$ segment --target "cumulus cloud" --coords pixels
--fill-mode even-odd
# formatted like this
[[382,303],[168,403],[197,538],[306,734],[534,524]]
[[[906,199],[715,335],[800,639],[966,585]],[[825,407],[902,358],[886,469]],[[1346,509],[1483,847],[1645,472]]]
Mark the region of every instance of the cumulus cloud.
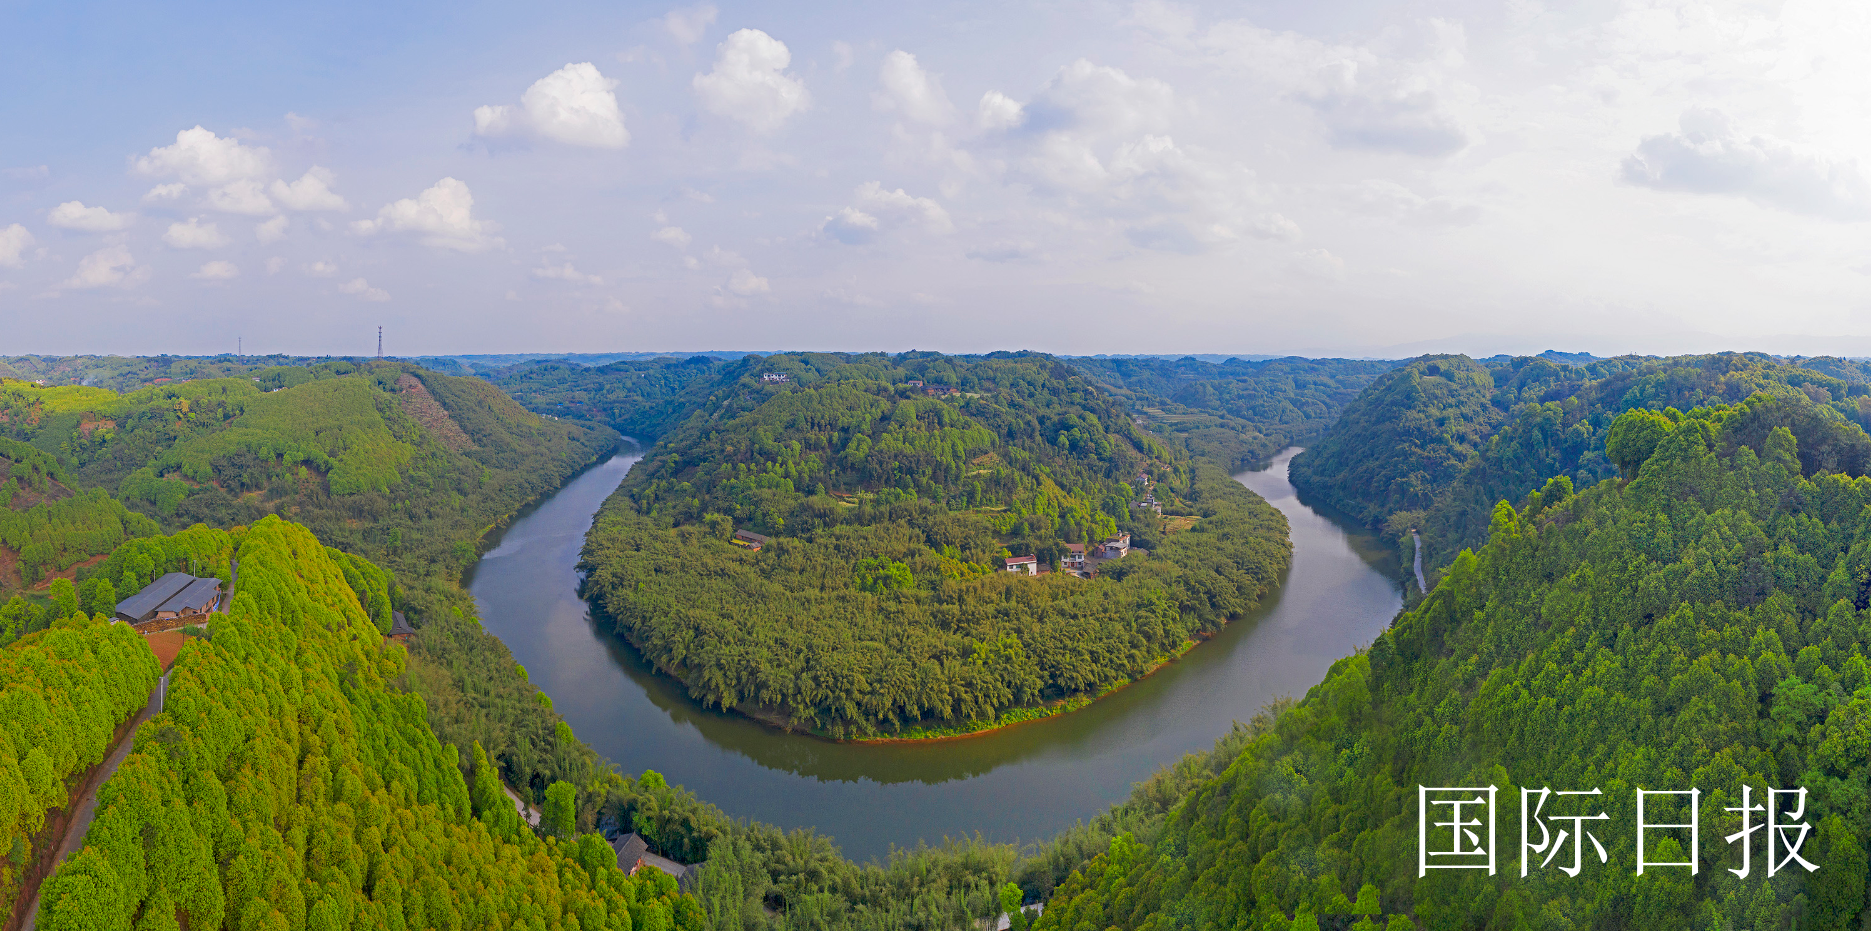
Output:
[[841,209],[827,218],[821,225],[821,230],[833,238],[848,244],[859,244],[871,241],[888,228],[919,228],[930,233],[941,234],[953,231],[953,223],[944,208],[932,199],[910,195],[902,189],[884,190],[880,182],[872,181],[861,185],[855,192],[856,204]]
[[703,37],[710,26],[716,21],[718,11],[713,4],[705,3],[691,8],[671,10],[662,19],[665,30],[682,46],[692,45]]
[[673,226],[666,226],[651,234],[651,239],[671,246],[678,249],[686,248],[692,240],[691,235],[681,228]]
[[1023,106],[1013,99],[998,91],[991,90],[984,93],[977,108],[976,123],[979,128],[988,131],[999,131],[1013,129],[1024,123],[1026,116]]
[[321,260],[306,266],[305,270],[307,274],[318,277],[330,277],[336,274],[338,270],[337,266],[330,262]]
[[390,300],[390,296],[387,291],[371,286],[365,278],[360,277],[339,285],[339,291],[345,294],[354,295],[365,301],[374,302],[382,302]]
[[1359,90],[1322,95],[1312,101],[1328,127],[1328,138],[1335,145],[1348,148],[1361,148],[1432,157],[1453,154],[1469,144],[1468,133],[1454,116],[1444,111],[1436,95],[1426,90],[1389,89]]
[[290,220],[283,213],[257,225],[255,229],[256,237],[261,244],[269,244],[277,241],[284,237]]
[[372,235],[381,231],[417,233],[425,245],[474,253],[505,244],[494,234],[498,228],[495,223],[475,219],[472,215],[473,198],[467,184],[448,176],[415,197],[398,200],[382,207],[376,219],[353,222],[352,229],[360,235]]
[[743,297],[769,293],[770,287],[767,279],[756,275],[749,269],[743,268],[735,271],[730,278],[727,284],[727,288],[734,293]]
[[81,202],[75,200],[59,204],[48,213],[47,222],[58,227],[89,232],[105,232],[123,230],[133,221],[133,215],[128,213],[113,213],[101,206],[88,207]]
[[561,280],[581,284],[601,285],[604,281],[601,277],[580,272],[569,262],[559,266],[546,266],[533,269],[532,274],[535,278],[557,280]]
[[954,117],[954,109],[937,78],[922,68],[913,54],[899,49],[887,54],[880,68],[879,81],[882,89],[873,95],[873,105],[879,110],[900,112],[906,119],[932,125],[943,125]]
[[265,147],[245,146],[235,137],[221,137],[199,126],[178,132],[175,145],[150,149],[149,155],[133,158],[132,167],[136,173],[151,177],[172,177],[187,185],[212,187],[239,180],[263,178],[271,171],[271,154]]
[[1623,178],[1630,183],[1659,190],[1744,196],[1756,202],[1790,212],[1842,220],[1871,220],[1871,185],[1857,160],[1829,157],[1769,136],[1744,134],[1723,112],[1710,109],[1691,109],[1680,118],[1678,132],[1646,137],[1622,165]]
[[229,261],[221,260],[215,260],[203,264],[199,270],[189,275],[191,279],[214,281],[228,280],[237,277],[240,273],[238,267]]
[[138,266],[126,245],[118,244],[100,250],[81,259],[74,275],[61,283],[60,287],[81,290],[109,287],[131,287],[149,278],[149,269],[145,266]]
[[630,139],[613,90],[619,82],[604,77],[591,62],[570,63],[532,84],[522,96],[520,106],[481,106],[474,111],[475,134],[486,137],[531,135],[571,145],[613,149],[626,147]]
[[207,206],[219,211],[250,215],[270,215],[275,209],[264,193],[263,184],[272,172],[273,161],[270,151],[264,147],[243,145],[235,136],[221,137],[199,126],[178,133],[175,144],[151,149],[148,155],[132,158],[132,172],[148,177],[177,179],[170,183],[159,185],[146,195],[146,200],[172,200],[180,197],[191,186],[208,187]]
[[197,217],[171,224],[163,236],[163,242],[173,248],[180,249],[211,249],[225,246],[228,241],[219,231],[214,222],[202,222],[201,218]]
[[269,190],[274,198],[289,209],[300,211],[342,211],[350,208],[344,198],[330,190],[335,177],[331,171],[315,164],[296,181],[288,183],[281,179],[274,180]]
[[784,43],[759,30],[743,29],[732,34],[718,46],[716,61],[711,72],[694,76],[693,86],[704,108],[717,115],[740,122],[756,132],[774,131],[790,117],[808,107],[809,95],[802,79],[784,72],[790,63],[790,53]]
[[1135,79],[1119,68],[1097,65],[1086,59],[1079,59],[1059,70],[1026,109],[1030,129],[1068,131],[1083,135],[1124,135],[1167,130],[1174,105],[1174,92],[1168,84],[1154,79]]
[[0,266],[17,268],[25,264],[22,256],[24,250],[35,243],[35,239],[25,227],[17,223],[0,228]]
[[240,180],[215,188],[208,192],[206,202],[211,209],[223,212],[253,216],[266,216],[275,213],[276,209],[264,192],[262,185],[258,180]]

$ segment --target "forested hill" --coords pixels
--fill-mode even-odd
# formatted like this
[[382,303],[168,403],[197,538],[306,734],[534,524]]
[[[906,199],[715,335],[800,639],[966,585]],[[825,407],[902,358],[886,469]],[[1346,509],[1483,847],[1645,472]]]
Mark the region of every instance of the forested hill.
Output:
[[1573,366],[1522,356],[1488,368],[1461,356],[1424,357],[1378,379],[1315,445],[1293,460],[1292,477],[1299,488],[1391,533],[1409,552],[1408,528],[1421,527],[1428,567],[1446,566],[1462,549],[1485,541],[1493,505],[1502,500],[1518,502],[1552,476],[1564,475],[1582,488],[1616,472],[1604,453],[1607,428],[1620,413],[1635,408],[1657,409],[1737,402],[1757,392],[1812,400],[1810,415],[1842,425],[1871,423],[1871,405],[1863,364],[1824,358],[1785,362],[1760,354],[1725,354],[1668,358],[1622,357]]
[[[1612,421],[1610,455],[1626,475],[1576,493],[1558,477],[1518,509],[1496,508],[1487,545],[1457,559],[1441,583],[1367,650],[1337,663],[1324,681],[1147,836],[1119,841],[1065,884],[1049,904],[1039,927],[1280,929],[1323,926],[1320,916],[1358,912],[1416,917],[1403,928],[1857,929],[1866,906],[1867,718],[1870,714],[1871,479],[1843,477],[1812,459],[1871,456],[1871,439],[1803,394],[1680,413],[1633,411]],[[1446,869],[1418,879],[1418,786],[1498,786],[1498,874]],[[1572,860],[1570,845],[1548,866],[1536,852],[1523,879],[1518,849],[1519,787],[1603,793],[1560,799],[1543,809],[1555,815],[1609,815],[1585,826],[1607,850],[1606,863],[1587,845],[1576,878],[1557,871]],[[1740,831],[1744,787],[1759,806],[1770,789],[1806,789],[1803,856],[1817,871],[1790,862],[1770,879],[1758,810],[1749,855],[1723,839]],[[1637,875],[1635,790],[1700,790],[1699,870],[1654,864],[1688,859],[1688,832],[1654,829],[1646,836],[1648,869]],[[1681,797],[1650,797],[1649,823],[1682,822]]]
[[[974,729],[1047,703],[1088,698],[1147,672],[1260,602],[1288,560],[1284,519],[1212,465],[1185,457],[1140,430],[1123,406],[1083,375],[1051,357],[1021,353],[982,357],[782,355],[730,363],[686,422],[650,451],[602,510],[585,547],[589,592],[622,633],[705,702],[836,735],[900,733],[923,727]],[[1059,571],[1037,578],[1000,572],[1004,556],[1036,556],[1050,570],[1072,543],[1093,544],[1124,531],[1142,552],[1105,564],[1090,581]],[[775,538],[757,553],[730,542],[737,529]]]
[[619,361],[597,367],[563,361],[537,361],[517,364],[489,372],[485,377],[532,411],[601,424],[641,440],[654,442],[679,425],[716,389],[723,374],[742,364],[699,355],[687,357]]
[[1179,360],[1140,358],[1070,358],[1069,363],[1091,375],[1133,410],[1148,417],[1153,427],[1178,438],[1195,454],[1209,458],[1230,471],[1263,466],[1272,455],[1291,445],[1308,445],[1338,418],[1342,409],[1376,378],[1400,364],[1393,361],[1290,358],[1249,361],[1233,358],[1218,364],[1187,358]]
[[[134,732],[132,752],[101,790],[84,848],[58,867],[41,889],[37,927],[49,931],[203,928],[513,928],[701,931],[706,920],[700,906],[657,870],[623,874],[610,847],[576,811],[575,795],[604,788],[560,783],[549,793],[541,836],[524,827],[477,746],[471,783],[457,767],[457,749],[440,743],[426,723],[423,699],[391,685],[404,670],[404,648],[383,639],[367,605],[388,597],[382,571],[325,547],[305,529],[270,516],[234,534],[197,527],[171,539],[134,544],[167,559],[224,572],[237,560],[240,572],[230,608],[183,647],[169,675],[164,710]],[[0,893],[13,905],[22,867],[60,838],[37,834],[47,815],[73,803],[66,779],[103,759],[116,724],[139,709],[156,681],[156,659],[127,626],[74,613],[0,652],[6,707],[41,713],[9,715],[0,724],[0,830],[15,854],[0,863]]]
[[[0,449],[37,496],[44,478],[73,493],[105,492],[171,530],[199,522],[221,527],[248,524],[276,512],[309,526],[327,543],[380,560],[410,580],[450,577],[473,560],[473,541],[491,524],[557,484],[616,442],[610,431],[539,418],[480,379],[444,376],[399,362],[338,362],[257,369],[242,377],[198,379],[119,393],[103,388],[0,382],[0,436],[15,445]],[[40,557],[20,559],[23,585],[111,550],[122,534],[91,531],[111,518],[100,511],[81,522],[35,519],[34,527],[63,526],[69,531],[63,540],[38,540]],[[148,533],[150,528],[132,521],[123,533]],[[51,508],[79,506],[55,500]],[[17,554],[24,549],[0,537]]]

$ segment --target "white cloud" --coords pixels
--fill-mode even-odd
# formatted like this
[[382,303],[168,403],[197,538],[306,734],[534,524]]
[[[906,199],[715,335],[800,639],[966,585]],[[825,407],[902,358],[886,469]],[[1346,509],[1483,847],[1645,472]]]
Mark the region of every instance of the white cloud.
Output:
[[990,90],[983,94],[977,109],[976,124],[981,129],[991,131],[1009,130],[1020,126],[1026,120],[1026,114],[1021,104],[999,91]]
[[183,222],[172,223],[163,236],[163,242],[173,248],[182,249],[211,249],[225,246],[228,241],[218,230],[214,222],[202,222],[200,217],[195,217]]
[[766,278],[757,276],[749,269],[743,268],[735,271],[727,283],[727,288],[734,293],[745,297],[757,294],[765,294],[770,292],[769,282]]
[[481,106],[474,111],[475,133],[482,136],[533,135],[565,144],[598,148],[625,148],[630,139],[613,90],[619,82],[604,77],[591,62],[569,64],[532,84],[522,96],[520,106]]
[[215,260],[203,264],[197,272],[192,273],[188,276],[193,279],[215,281],[232,279],[240,274],[238,267],[229,261],[221,260]]
[[1647,137],[1622,164],[1623,179],[1631,183],[1660,190],[1739,195],[1765,205],[1795,213],[1845,220],[1871,219],[1871,185],[1857,159],[1836,158],[1802,148],[1771,136],[1743,134],[1724,113],[1710,109],[1692,109],[1681,116],[1679,132]]
[[680,44],[684,46],[692,45],[703,37],[710,26],[716,21],[718,11],[713,4],[705,3],[691,8],[672,10],[663,17],[663,24],[668,33]]
[[206,203],[210,208],[222,212],[253,216],[266,216],[274,214],[277,210],[265,194],[261,182],[254,180],[241,180],[214,188],[208,192]]
[[831,45],[834,57],[834,71],[841,74],[849,69],[856,59],[853,47],[847,42],[840,40],[834,40]]
[[339,291],[344,294],[355,295],[363,300],[371,302],[382,302],[390,300],[390,296],[387,291],[371,286],[366,279],[360,277],[339,285]]
[[266,269],[269,275],[278,273],[283,270],[286,264],[286,260],[279,256],[269,257],[265,264]]
[[288,183],[281,179],[274,180],[270,188],[271,195],[289,209],[300,211],[342,211],[350,208],[343,197],[331,191],[330,186],[336,178],[332,172],[320,166],[314,165],[296,181]]
[[603,281],[602,277],[582,273],[576,270],[571,263],[567,262],[561,266],[546,266],[533,269],[532,274],[535,278],[561,280],[582,284],[601,285]]
[[809,105],[809,95],[802,80],[784,72],[790,63],[790,54],[784,43],[759,30],[743,29],[734,33],[718,46],[718,55],[712,71],[694,76],[693,86],[704,107],[717,115],[738,121],[758,132],[772,131]]
[[187,192],[187,185],[178,182],[157,185],[145,194],[142,199],[145,203],[156,203],[177,200]]
[[1082,58],[1060,69],[1027,108],[1030,128],[1068,132],[1082,136],[1117,136],[1167,130],[1175,103],[1173,90],[1164,82],[1152,78],[1136,79],[1119,68],[1096,65]]
[[277,241],[284,237],[289,221],[288,217],[282,214],[257,225],[255,229],[256,237],[261,244],[269,244]]
[[1336,280],[1344,277],[1346,265],[1343,259],[1323,248],[1319,248],[1296,254],[1290,266],[1293,271],[1305,276],[1325,280]]
[[136,173],[151,177],[172,177],[187,185],[214,187],[241,180],[257,180],[265,177],[271,171],[271,155],[267,148],[243,145],[234,137],[221,137],[199,126],[179,132],[174,145],[152,149],[148,155],[132,159],[132,168]]
[[932,199],[910,195],[902,189],[884,190],[880,182],[872,181],[862,185],[855,191],[856,205],[840,209],[824,221],[820,228],[830,236],[848,244],[868,242],[888,228],[916,227],[930,233],[942,234],[954,231],[953,224],[945,209]]
[[74,275],[62,283],[61,287],[80,290],[107,287],[131,287],[149,278],[149,269],[145,266],[137,266],[127,246],[117,243],[82,258]]
[[1368,179],[1359,183],[1341,187],[1338,192],[1348,207],[1360,214],[1394,220],[1414,226],[1458,226],[1472,223],[1480,218],[1481,210],[1477,205],[1458,202],[1445,197],[1425,197],[1396,182],[1382,179]]
[[48,213],[47,222],[58,227],[89,232],[105,232],[121,230],[129,226],[135,216],[128,213],[112,213],[102,206],[88,207],[81,202],[73,200],[59,204]]
[[417,196],[396,201],[381,207],[377,219],[353,222],[352,229],[361,235],[372,235],[382,230],[420,233],[424,244],[467,252],[475,252],[504,245],[504,241],[493,235],[498,228],[495,223],[474,219],[472,215],[473,198],[467,184],[447,176]]
[[337,266],[330,262],[321,260],[306,266],[305,270],[307,274],[318,277],[330,277],[335,275],[338,270]]
[[679,249],[686,248],[692,240],[691,235],[681,228],[673,226],[666,226],[652,233],[650,238],[655,241],[663,243]]
[[0,266],[16,268],[21,267],[24,263],[22,256],[24,250],[34,244],[36,240],[24,226],[15,223],[0,229]]
[[873,95],[873,105],[880,110],[901,112],[907,119],[932,125],[946,124],[954,117],[954,110],[938,79],[923,69],[913,54],[899,49],[886,55],[879,71],[879,81],[883,89]]

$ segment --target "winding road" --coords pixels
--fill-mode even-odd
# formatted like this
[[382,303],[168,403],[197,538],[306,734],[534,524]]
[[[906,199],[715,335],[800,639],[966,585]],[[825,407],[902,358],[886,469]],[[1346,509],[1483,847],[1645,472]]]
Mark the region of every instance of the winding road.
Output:
[[1415,544],[1414,565],[1414,573],[1420,591],[1426,595],[1428,590],[1423,569],[1423,549],[1421,539],[1416,529],[1412,528],[1411,532]]

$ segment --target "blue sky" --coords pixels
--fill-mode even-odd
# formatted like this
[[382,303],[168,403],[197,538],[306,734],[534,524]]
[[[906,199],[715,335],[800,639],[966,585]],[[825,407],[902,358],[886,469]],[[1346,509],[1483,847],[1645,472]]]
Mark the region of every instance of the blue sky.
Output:
[[1851,4],[1678,2],[1185,4],[1147,2],[607,5],[9,5],[0,37],[0,121],[0,352],[216,353],[223,350],[368,353],[380,323],[392,353],[770,348],[1401,354],[1425,351],[1694,351],[1724,348],[1871,354],[1871,186],[1862,163],[1871,140],[1871,21]]

